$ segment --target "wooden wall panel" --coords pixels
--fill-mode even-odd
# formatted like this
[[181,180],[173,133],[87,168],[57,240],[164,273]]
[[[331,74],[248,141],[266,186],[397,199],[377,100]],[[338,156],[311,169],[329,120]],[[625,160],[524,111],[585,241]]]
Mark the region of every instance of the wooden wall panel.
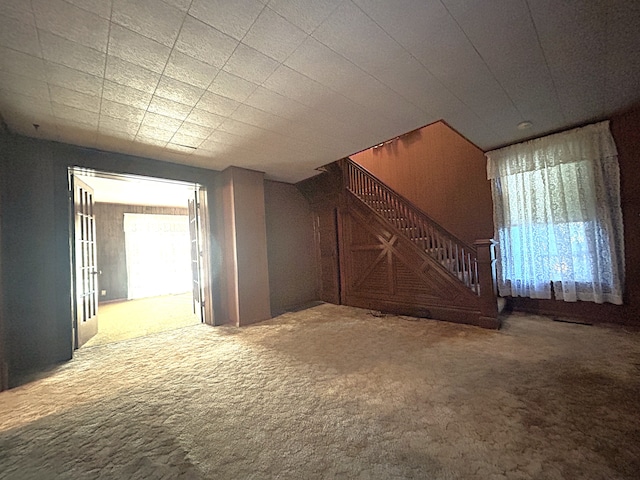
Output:
[[315,229],[317,249],[317,258],[319,258],[320,268],[320,300],[335,304],[341,304],[340,287],[340,275],[338,249],[337,212],[336,206],[328,205],[318,208],[314,213]]
[[477,239],[493,237],[493,217],[490,184],[486,177],[486,160],[482,151],[444,123],[436,122],[406,135],[379,148],[372,148],[351,156],[351,159],[368,170],[396,191],[407,198],[444,227],[467,243],[472,244]]
[[101,302],[128,298],[128,290],[126,256],[125,250],[124,213],[178,215],[188,215],[187,208],[131,205],[104,203],[96,203],[94,209],[96,217],[97,258],[99,274],[99,291],[106,290],[106,294],[98,296]]
[[477,324],[480,313],[479,298],[462,284],[449,275],[434,259],[421,253],[413,243],[386,225],[384,221],[356,199],[347,201],[347,207],[340,212],[340,244],[342,303],[353,306],[472,324]]

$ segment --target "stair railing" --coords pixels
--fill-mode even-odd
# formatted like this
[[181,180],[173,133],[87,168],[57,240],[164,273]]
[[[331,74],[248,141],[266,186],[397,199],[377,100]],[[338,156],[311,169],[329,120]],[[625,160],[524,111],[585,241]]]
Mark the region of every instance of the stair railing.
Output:
[[478,259],[476,249],[457,238],[441,226],[408,200],[378,179],[365,169],[348,158],[343,160],[343,171],[345,188],[363,202],[375,212],[393,225],[422,250],[436,260],[454,276],[476,294],[480,296],[480,284],[478,278]]

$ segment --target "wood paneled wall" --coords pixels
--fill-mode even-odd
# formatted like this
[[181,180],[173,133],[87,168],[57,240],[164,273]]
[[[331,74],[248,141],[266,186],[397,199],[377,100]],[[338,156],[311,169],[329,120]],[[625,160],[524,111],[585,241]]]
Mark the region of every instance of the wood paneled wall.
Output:
[[378,148],[372,148],[351,156],[351,159],[368,170],[385,183],[412,202],[449,231],[470,245],[477,239],[493,237],[493,217],[490,184],[486,177],[486,160],[482,151],[443,122],[436,122],[401,137]]
[[338,210],[340,202],[343,197],[342,184],[342,173],[337,164],[334,163],[328,166],[328,171],[300,182],[295,185],[308,201],[313,213],[315,247],[316,259],[318,267],[318,278],[319,300],[335,304],[341,304],[340,277],[339,261]]
[[[125,249],[124,218],[124,213],[153,214],[178,215],[188,215],[188,208],[130,205],[103,203],[95,203],[96,227],[97,259],[99,274],[99,302],[128,298],[127,270]],[[106,289],[106,296],[100,293]]]

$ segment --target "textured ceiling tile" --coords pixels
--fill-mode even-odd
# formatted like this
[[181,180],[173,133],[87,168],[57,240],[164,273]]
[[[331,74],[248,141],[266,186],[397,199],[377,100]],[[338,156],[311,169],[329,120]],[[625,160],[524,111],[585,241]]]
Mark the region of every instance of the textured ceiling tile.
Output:
[[227,144],[208,139],[203,142],[195,153],[197,155],[201,155],[209,157],[213,157],[227,152],[230,150],[231,146]]
[[[97,129],[98,123],[98,114],[94,112],[90,112],[86,110],[80,109],[70,106],[52,102],[52,107],[54,115],[59,119],[67,120],[74,123],[84,125],[88,128]],[[67,122],[61,122],[63,123],[70,124]]]
[[[469,70],[456,72],[449,79],[443,78],[457,93],[463,85],[461,79],[473,77],[473,84],[466,88],[467,95],[460,97],[482,118],[498,118],[507,124],[496,124],[497,128],[511,127],[523,120],[533,120],[529,115],[544,105],[552,124],[557,119],[562,119],[562,113],[545,57],[538,42],[538,35],[529,13],[527,2],[502,0],[494,5],[478,4],[473,7],[456,1],[447,1],[447,7],[466,36],[472,44],[466,48],[476,51],[481,58],[463,62]],[[494,29],[482,28],[478,18],[490,19]],[[457,53],[457,57],[462,59],[462,53]],[[479,59],[487,66],[481,65]],[[440,62],[448,62],[447,58]]]
[[[176,143],[175,144],[173,140],[166,144],[166,149],[172,152],[177,152],[181,153],[185,155],[190,155],[194,151],[196,147],[193,147]],[[165,158],[175,161],[179,159],[187,163],[188,158],[177,157],[172,155],[169,155]]]
[[247,98],[246,104],[284,118],[294,119],[300,116],[304,113],[308,113],[307,108],[298,102],[267,89],[263,87],[259,87],[254,93]]
[[228,116],[239,106],[239,103],[234,100],[214,94],[210,92],[206,92],[196,106],[198,109],[219,115]]
[[173,136],[173,132],[146,126],[148,127],[141,127],[135,139],[146,145],[153,145],[157,146],[164,147],[172,136]]
[[109,22],[105,19],[61,0],[32,0],[32,3],[38,29],[44,30],[80,44],[102,52],[106,52],[109,27]]
[[122,153],[128,153],[133,143],[131,138],[121,136],[122,132],[105,131],[104,133],[98,132],[96,140],[96,148],[104,151]]
[[222,69],[227,72],[243,78],[254,83],[262,83],[279,65],[277,61],[270,58],[254,49],[243,44],[239,44],[238,47]]
[[324,96],[331,94],[331,91],[325,86],[295,70],[285,65],[280,65],[276,70],[262,85],[268,89],[308,106],[315,107]]
[[0,47],[0,70],[18,74],[38,80],[46,81],[46,73],[43,60],[40,58],[33,56],[8,48]]
[[114,0],[112,18],[113,22],[154,40],[169,47],[173,46],[181,26],[185,13],[170,5],[156,0]]
[[35,20],[31,8],[30,2],[23,0],[2,0],[0,3],[0,17],[6,17],[14,19],[27,24],[35,25]]
[[109,54],[120,58],[124,60],[141,66],[149,70],[159,73],[163,71],[169,57],[170,51],[168,47],[125,28],[113,24],[111,28],[109,46]]
[[192,0],[163,0],[164,2],[177,8],[182,11],[186,12],[189,8],[192,2]]
[[50,99],[48,98],[39,98],[23,95],[13,91],[5,90],[0,88],[0,112],[7,116],[5,119],[8,123],[14,115],[16,118],[24,116],[36,117],[40,117],[39,121],[44,117],[50,118],[54,122]]
[[140,90],[119,84],[105,79],[102,91],[102,98],[108,100],[122,104],[128,105],[145,110],[148,106],[153,94],[148,92],[144,92]]
[[138,132],[138,137],[144,137],[165,143],[169,141],[174,134],[176,130],[167,130],[150,125],[142,124]]
[[[4,116],[6,116],[6,122],[11,131],[29,136],[34,136],[38,133],[33,125],[36,121],[31,112],[22,111],[21,107],[13,107],[5,98],[6,92],[0,90],[0,107]],[[46,116],[51,119],[50,123],[55,126],[55,117],[51,115]],[[18,105],[22,103],[21,101],[17,101]],[[30,97],[22,97],[26,99],[30,99]],[[15,98],[19,96],[14,93]]]
[[269,7],[277,12],[289,21],[299,27],[308,34],[312,33],[344,0],[326,0],[322,1],[312,0],[270,0]]
[[247,98],[259,85],[221,70],[211,84],[208,89],[211,92],[243,103]]
[[134,122],[125,120],[121,118],[117,118],[109,116],[101,112],[99,119],[99,130],[117,131],[129,134],[133,137],[137,132],[141,122]]
[[104,18],[109,19],[111,15],[112,0],[65,0],[70,3]]
[[164,72],[164,75],[189,84],[198,87],[206,89],[211,83],[219,71],[219,69],[180,52],[174,49],[170,57]]
[[202,147],[208,150],[216,149],[217,144],[219,144],[236,147],[243,144],[243,140],[242,137],[225,132],[220,130],[215,130],[209,137],[209,138],[202,143]]
[[162,115],[150,112],[147,112],[142,122],[142,126],[146,126],[158,128],[169,131],[175,132],[179,128],[183,121],[177,119]]
[[144,110],[128,105],[117,103],[103,98],[101,105],[101,114],[115,118],[119,118],[130,122],[137,123],[141,122],[145,114]]
[[242,41],[245,44],[281,62],[285,60],[304,40],[308,36],[305,32],[289,22],[281,16],[268,8],[265,8]]
[[[447,32],[454,32],[461,33],[455,25],[455,21],[441,2],[425,2],[421,0],[396,0],[392,3],[369,0],[352,0],[359,7],[393,38],[410,51],[418,50],[423,47],[440,48],[447,53],[450,47],[448,43],[450,39]],[[443,39],[443,41],[433,42],[434,38]]]
[[[404,52],[388,61],[384,68],[377,69],[374,73],[375,78],[406,99],[410,99],[413,104],[429,113],[442,117],[450,105],[458,101],[454,94],[452,93],[419,62],[412,56]],[[402,75],[397,75],[398,71],[402,71]]]
[[187,118],[185,123],[191,123],[196,124],[203,127],[212,129],[217,127],[223,121],[225,117],[220,115],[215,114],[207,111],[195,108],[191,112]]
[[0,72],[0,89],[9,92],[14,92],[23,95],[43,100],[49,100],[49,90],[47,85],[45,82],[7,72]]
[[95,76],[103,76],[106,55],[103,53],[55,35],[45,32],[40,32],[39,35],[42,46],[43,56],[46,60],[85,72]]
[[339,91],[343,88],[357,88],[363,81],[373,78],[351,62],[310,36],[286,61],[285,65],[329,87],[333,90]]
[[116,83],[149,93],[154,92],[160,79],[160,75],[137,65],[130,63],[113,56],[109,55],[107,59],[105,78],[110,80]]
[[50,85],[49,88],[51,99],[51,101],[57,103],[96,113],[98,113],[100,109],[100,97],[89,95],[54,85]]
[[204,126],[194,123],[184,122],[177,131],[176,134],[185,135],[202,139],[206,139],[221,122],[223,120],[221,119],[215,126],[209,127]]
[[228,117],[218,128],[218,130],[227,133],[243,137],[250,137],[255,141],[267,137],[268,135],[265,129],[252,125],[229,118]]
[[84,124],[76,124],[68,121],[64,128],[58,128],[60,141],[76,145],[93,148],[97,137],[97,131],[86,129]]
[[238,44],[237,41],[212,27],[194,18],[187,16],[177,40],[175,47],[178,51],[191,56],[212,66],[220,68],[228,59]]
[[0,16],[0,46],[14,49],[31,55],[41,57],[41,52],[36,29],[34,25],[22,22],[13,18]]
[[58,140],[58,129],[55,123],[56,119],[52,117],[51,121],[45,122],[38,121],[39,128],[36,131],[33,126],[34,121],[30,118],[20,118],[16,116],[12,118],[7,122],[11,130],[16,133],[27,136],[43,139],[54,140]]
[[284,126],[290,126],[291,122],[288,120],[278,116],[247,105],[242,105],[231,115],[231,119],[268,130],[280,132]]
[[102,90],[103,79],[99,77],[87,74],[87,73],[61,65],[50,62],[46,62],[46,73],[49,84],[71,89],[86,94],[100,97]]
[[120,140],[134,140],[135,135],[127,132],[116,130],[112,130],[105,128],[100,124],[98,130],[97,145],[105,145],[105,140],[109,138],[113,140],[119,139]]
[[192,4],[189,10],[190,15],[240,41],[265,6],[257,0],[235,0],[231,2],[226,0],[193,0]]
[[370,73],[374,72],[376,68],[383,66],[388,59],[403,52],[402,47],[396,42],[381,28],[351,2],[345,2],[337,8],[331,16],[313,33],[313,37]]
[[148,111],[180,120],[184,120],[188,116],[193,107],[160,97],[154,96],[148,107]]
[[162,76],[155,92],[155,95],[187,105],[194,106],[201,97],[205,90],[166,76]]
[[[610,2],[562,2],[558,3],[541,0],[531,3],[530,10],[543,51],[567,122],[576,124],[579,118],[588,118],[601,116],[605,109],[605,98],[606,80],[609,75],[607,62],[608,54],[606,50],[609,35],[607,24],[613,18],[609,18]],[[634,23],[637,38],[637,19]],[[625,9],[627,16],[632,10]],[[571,22],[563,21],[571,17]],[[635,50],[640,44],[637,40]]]
[[171,140],[171,143],[184,146],[196,148],[201,144],[204,139],[199,137],[196,137],[185,134],[178,131],[174,135]]

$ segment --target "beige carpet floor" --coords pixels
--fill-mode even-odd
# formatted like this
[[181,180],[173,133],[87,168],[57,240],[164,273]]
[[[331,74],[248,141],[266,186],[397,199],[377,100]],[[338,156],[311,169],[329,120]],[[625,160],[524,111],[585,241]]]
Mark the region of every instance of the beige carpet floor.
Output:
[[620,329],[557,323],[541,317],[510,316],[501,331],[402,317],[375,318],[363,310],[331,305],[323,305],[244,328],[196,326],[136,339],[78,350],[75,358],[37,381],[0,394],[0,479],[424,479],[639,479],[640,466],[640,333]]
[[192,293],[169,295],[139,299],[114,302],[100,304],[98,310],[98,333],[86,343],[83,348],[120,341],[193,325],[200,324],[199,316],[193,313]]

